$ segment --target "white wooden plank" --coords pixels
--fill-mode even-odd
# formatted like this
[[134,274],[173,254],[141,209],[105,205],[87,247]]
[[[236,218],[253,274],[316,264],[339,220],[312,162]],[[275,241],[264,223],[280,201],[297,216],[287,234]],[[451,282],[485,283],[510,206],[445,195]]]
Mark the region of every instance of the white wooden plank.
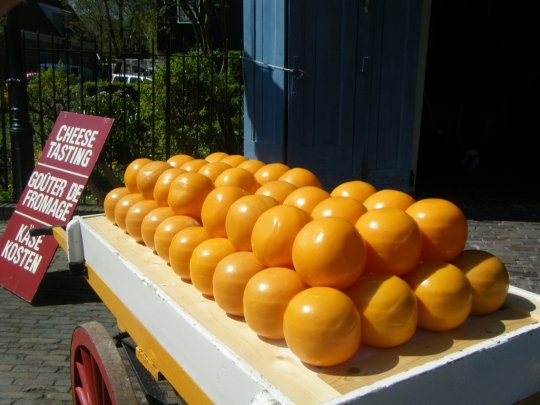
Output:
[[[149,251],[136,259],[121,255],[117,249],[127,252],[133,251],[111,245],[113,229],[104,236],[92,228],[92,220],[80,218],[86,259],[104,281],[178,363],[206,393],[217,404],[267,404],[277,401],[282,404],[324,404],[328,405],[355,404],[405,403],[472,404],[482,403],[509,404],[525,398],[540,390],[540,323],[540,296],[511,286],[507,307],[524,314],[532,323],[511,332],[505,332],[490,339],[479,339],[477,343],[407,370],[398,372],[362,387],[340,395],[316,375],[329,370],[305,366],[286,348],[268,344],[250,334],[245,323],[232,320],[217,310],[215,303],[193,292],[195,288],[172,277],[159,277],[161,271],[171,270]],[[413,339],[427,339],[431,333],[419,330]],[[378,349],[358,353],[363,359],[376,354]],[[149,263],[152,270],[141,271],[143,263]],[[129,240],[120,238],[120,244],[129,244]],[[139,253],[144,246],[133,247]],[[294,392],[295,382],[301,385]],[[313,390],[310,396],[302,394]]]
[[203,327],[189,314],[156,286],[126,258],[118,254],[99,234],[95,233],[86,221],[81,221],[81,227],[86,260],[123,303],[132,311],[160,343],[216,404],[249,404],[256,395],[265,389],[280,398],[280,402],[284,404],[292,403],[227,347]]
[[475,405],[479,404],[502,405],[510,405],[526,398],[540,390],[540,331],[538,324],[534,324],[517,331],[469,348],[460,353],[447,356],[439,360],[414,369],[344,395],[334,400],[328,401],[324,405],[360,404],[365,405],[394,404],[413,405],[433,404],[444,405]]

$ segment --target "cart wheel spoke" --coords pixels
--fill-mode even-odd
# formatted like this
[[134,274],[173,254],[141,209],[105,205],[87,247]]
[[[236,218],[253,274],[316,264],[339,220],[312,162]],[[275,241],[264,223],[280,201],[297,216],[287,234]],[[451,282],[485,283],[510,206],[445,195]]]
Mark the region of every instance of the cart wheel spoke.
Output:
[[103,392],[102,388],[104,381],[98,365],[95,359],[92,356],[90,365],[91,365],[90,369],[92,374],[92,386],[89,388],[93,391],[92,404],[100,405],[103,404]]
[[[79,401],[77,402],[81,404],[82,405],[89,405],[87,395],[85,390],[81,387],[76,387],[74,391]],[[75,400],[74,403],[77,403]]]
[[80,397],[84,397],[85,402],[89,405],[92,405],[92,401],[89,394],[91,390],[90,389],[90,384],[88,380],[88,375],[84,366],[81,362],[76,362],[76,367],[78,374],[80,382],[77,387],[81,393]]
[[102,325],[97,322],[89,322],[76,328],[72,336],[71,351],[71,366],[73,399],[74,405],[127,405],[138,404],[126,371],[117,349],[112,340]]
[[78,371],[80,370],[84,373],[84,377],[81,376],[82,385],[86,392],[87,392],[89,405],[99,405],[96,394],[96,385],[101,382],[101,377],[98,375],[96,375],[96,368],[94,365],[95,362],[92,356],[88,350],[82,347],[80,351],[82,359],[82,371],[80,367],[77,367]]

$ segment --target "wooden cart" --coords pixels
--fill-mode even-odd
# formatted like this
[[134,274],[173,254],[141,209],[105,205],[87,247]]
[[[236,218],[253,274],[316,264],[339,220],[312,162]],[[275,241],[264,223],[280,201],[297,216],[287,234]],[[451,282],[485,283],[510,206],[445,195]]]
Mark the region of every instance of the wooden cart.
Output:
[[[135,343],[139,360],[155,375],[160,372],[188,404],[301,404],[305,405],[374,404],[512,404],[529,397],[540,390],[540,296],[512,287],[504,308],[485,316],[470,316],[464,324],[451,331],[436,333],[418,330],[411,340],[397,348],[379,349],[362,346],[351,360],[334,367],[320,368],[304,364],[291,353],[283,340],[274,341],[261,338],[251,331],[243,319],[226,315],[212,299],[203,296],[190,284],[182,280],[151,250],[135,241],[109,222],[103,215],[87,217],[77,217],[68,224],[66,231],[55,227],[54,233],[74,269],[82,270],[89,283],[117,319],[120,330]],[[127,375],[112,340],[98,323],[90,323],[75,329],[72,345],[72,378],[75,404],[136,403]]]

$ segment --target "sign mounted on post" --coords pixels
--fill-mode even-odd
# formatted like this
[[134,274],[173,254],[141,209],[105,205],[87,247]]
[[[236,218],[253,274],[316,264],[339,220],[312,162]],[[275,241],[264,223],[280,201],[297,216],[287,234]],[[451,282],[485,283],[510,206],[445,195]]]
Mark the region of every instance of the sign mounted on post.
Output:
[[73,214],[114,121],[113,119],[65,112],[61,112],[54,126],[33,172],[24,190],[0,242],[0,284],[27,301],[31,301],[54,255],[58,245],[54,238],[41,236],[30,237],[28,230],[32,228],[63,225],[68,222]]

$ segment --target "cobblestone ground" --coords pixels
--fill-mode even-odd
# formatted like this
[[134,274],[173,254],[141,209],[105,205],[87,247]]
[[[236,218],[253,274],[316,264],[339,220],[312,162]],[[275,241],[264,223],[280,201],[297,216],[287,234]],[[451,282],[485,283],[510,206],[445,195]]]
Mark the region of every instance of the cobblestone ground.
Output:
[[540,222],[480,221],[469,221],[469,239],[466,247],[488,251],[501,259],[509,272],[511,284],[517,287],[540,294]]
[[[71,333],[76,326],[82,323],[95,320],[103,324],[112,336],[117,332],[115,319],[83,279],[70,276],[66,264],[65,254],[59,249],[37,293],[33,303],[29,304],[0,286],[0,405],[47,404],[70,404],[71,400],[69,353]],[[540,222],[480,221],[470,220],[468,248],[482,249],[497,255],[506,265],[511,277],[511,284],[540,294]],[[178,401],[170,387],[165,383],[163,387],[172,402]],[[6,222],[0,222],[0,235],[4,231]],[[142,394],[136,391],[140,399]]]
[[[118,333],[116,320],[83,278],[70,276],[67,266],[66,254],[59,248],[31,304],[30,304],[0,286],[0,405],[49,404],[62,405],[72,404],[69,357],[72,331],[80,324],[91,321],[98,321],[105,327],[111,336]],[[182,403],[167,382],[159,382],[170,403]],[[130,376],[140,403],[147,403],[134,375]],[[0,224],[0,236],[4,232],[7,222],[3,220]],[[122,356],[127,366],[127,360]]]

